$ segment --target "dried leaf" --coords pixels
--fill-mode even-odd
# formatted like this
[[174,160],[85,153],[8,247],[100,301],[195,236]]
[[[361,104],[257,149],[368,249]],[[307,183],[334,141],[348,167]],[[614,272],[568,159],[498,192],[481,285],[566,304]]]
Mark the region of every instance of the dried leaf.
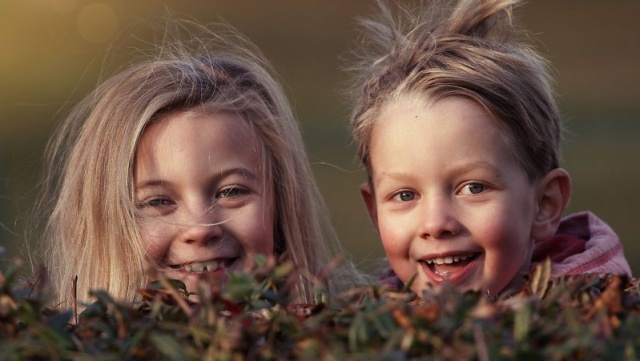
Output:
[[600,310],[604,310],[608,314],[612,316],[623,311],[622,303],[623,293],[621,276],[614,276],[602,294],[595,302],[594,306],[587,312],[586,317],[591,320]]
[[[168,281],[159,288],[141,289],[142,301],[131,304],[114,299],[106,292],[94,292],[98,300],[79,315],[77,324],[69,323],[71,312],[46,308],[46,289],[35,292],[16,286],[16,280],[10,276],[0,291],[0,360],[70,359],[91,361],[96,360],[314,360],[445,359],[468,360],[535,359],[550,361],[584,359],[635,360],[640,353],[640,294],[637,280],[611,275],[579,275],[549,278],[549,267],[537,269],[521,292],[505,299],[491,299],[477,292],[461,292],[451,285],[433,289],[420,300],[412,293],[391,292],[386,288],[378,286],[355,288],[339,295],[326,294],[329,303],[288,305],[281,296],[283,278],[297,277],[296,273],[288,274],[267,262],[259,265],[256,274],[247,273],[236,278],[224,288],[201,296],[198,303],[185,301],[186,295]],[[186,302],[179,305],[175,296]]]
[[530,287],[532,294],[536,295],[540,298],[544,298],[546,294],[550,284],[551,270],[551,262],[548,257],[545,261],[537,265],[534,269],[530,282]]

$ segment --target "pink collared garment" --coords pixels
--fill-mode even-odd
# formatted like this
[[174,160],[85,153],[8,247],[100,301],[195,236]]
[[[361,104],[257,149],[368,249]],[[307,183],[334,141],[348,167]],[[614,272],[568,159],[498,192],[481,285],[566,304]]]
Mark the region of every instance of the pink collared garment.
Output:
[[623,248],[616,233],[603,221],[589,211],[572,214],[563,219],[557,232],[551,239],[537,242],[534,247],[532,262],[532,266],[543,261],[548,257],[552,260],[552,276],[592,273],[605,273],[631,276],[631,271],[628,263],[624,255]]

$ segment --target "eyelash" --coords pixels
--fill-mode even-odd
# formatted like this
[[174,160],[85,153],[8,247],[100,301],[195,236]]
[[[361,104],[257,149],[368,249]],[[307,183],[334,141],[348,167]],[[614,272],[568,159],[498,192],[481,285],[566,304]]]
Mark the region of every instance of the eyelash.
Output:
[[164,197],[156,197],[139,203],[137,208],[145,208],[149,207],[154,208],[166,206],[173,204],[173,200],[172,202],[171,199]]
[[[238,199],[238,197],[249,194],[250,190],[247,188],[237,185],[233,185],[224,188],[218,191],[215,195],[215,199],[218,200],[232,202]],[[176,203],[169,197],[163,196],[158,196],[138,203],[137,206],[140,209],[157,209],[161,208],[170,207]],[[227,204],[232,206],[232,203]]]
[[[457,194],[468,195],[476,195],[484,192],[489,188],[486,184],[479,182],[470,182],[463,185],[460,191],[457,192]],[[392,195],[391,199],[402,202],[409,202],[415,199],[416,195],[414,191],[405,190],[401,190],[393,194]],[[472,186],[479,186],[480,190],[476,193],[473,193],[470,188]],[[403,200],[402,197],[403,195],[412,197],[409,199]],[[465,194],[465,189],[468,190]]]
[[[458,194],[469,195],[476,195],[482,193],[486,191],[488,187],[486,184],[479,182],[471,182],[464,184],[460,191],[459,190]],[[482,189],[476,193],[473,193],[473,190],[472,192],[470,186],[478,186]],[[463,193],[467,188],[468,192],[469,193]]]
[[[222,189],[216,193],[216,199],[219,198],[230,198],[237,197],[241,195],[245,195],[250,193],[249,189],[237,185],[233,185]],[[235,194],[231,195],[228,194],[232,192],[235,192]]]
[[[403,190],[397,192],[392,195],[392,199],[397,201],[404,202],[408,202],[414,200],[416,196],[415,192],[407,190]],[[411,196],[411,199],[405,200],[402,199],[402,196],[405,195]]]

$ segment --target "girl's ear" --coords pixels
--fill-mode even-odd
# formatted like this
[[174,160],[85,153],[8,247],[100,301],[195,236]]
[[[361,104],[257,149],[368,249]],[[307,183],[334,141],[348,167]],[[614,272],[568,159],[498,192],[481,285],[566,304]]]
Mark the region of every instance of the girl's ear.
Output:
[[538,205],[532,229],[532,238],[538,241],[546,240],[552,237],[556,232],[559,226],[563,212],[567,206],[571,191],[571,186],[570,177],[567,171],[561,168],[555,168],[548,173],[539,181],[538,188]]
[[361,184],[360,189],[361,195],[364,201],[371,220],[376,228],[378,228],[377,215],[375,196],[374,191],[372,186],[368,182]]

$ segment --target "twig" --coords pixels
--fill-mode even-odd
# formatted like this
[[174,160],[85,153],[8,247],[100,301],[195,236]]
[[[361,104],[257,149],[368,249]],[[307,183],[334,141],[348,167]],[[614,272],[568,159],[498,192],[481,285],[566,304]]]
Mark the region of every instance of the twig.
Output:
[[473,333],[477,348],[478,358],[481,361],[488,361],[490,360],[487,347],[486,342],[482,328],[477,324],[474,323],[473,328]]
[[78,325],[78,318],[77,297],[77,285],[78,277],[76,274],[72,282],[72,300],[73,320],[75,325]]
[[179,295],[175,289],[167,280],[163,275],[159,274],[159,280],[162,285],[176,301],[181,309],[185,312],[185,314],[190,316],[192,311],[191,309],[184,299],[184,298]]

